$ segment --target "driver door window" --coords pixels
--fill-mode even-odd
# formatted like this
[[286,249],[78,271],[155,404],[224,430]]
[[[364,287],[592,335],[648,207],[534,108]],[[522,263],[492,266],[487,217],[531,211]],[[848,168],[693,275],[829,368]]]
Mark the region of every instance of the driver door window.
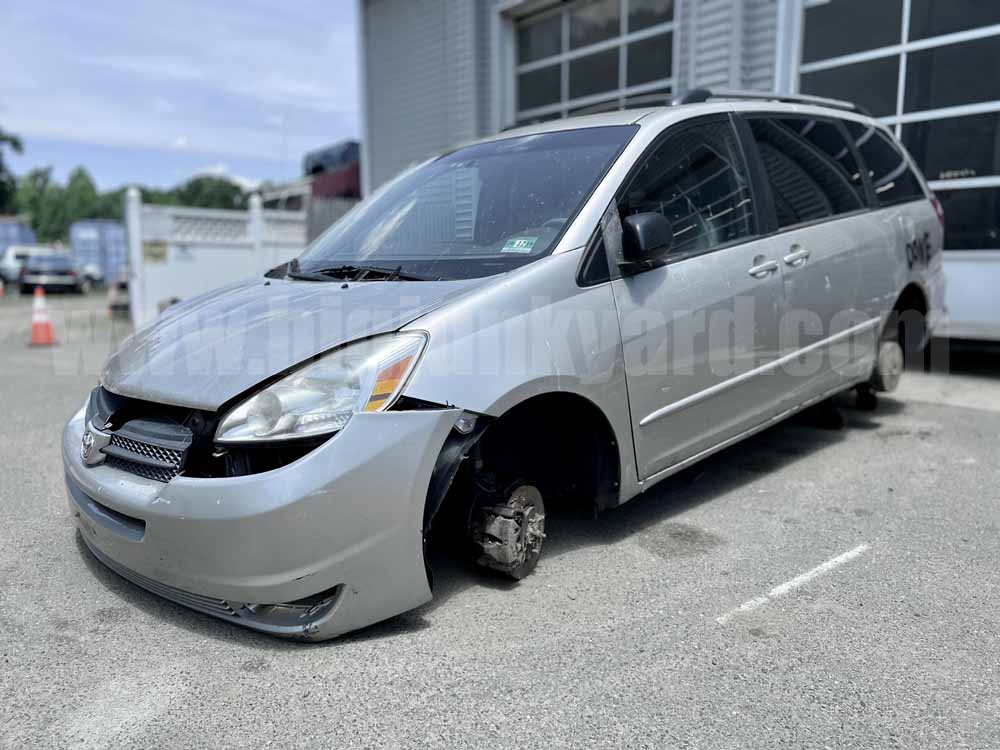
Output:
[[627,189],[620,204],[622,217],[644,212],[659,212],[671,222],[675,239],[669,256],[684,257],[700,254],[754,235],[756,230],[748,176],[744,167],[736,135],[727,117],[685,125],[668,136],[645,161]]

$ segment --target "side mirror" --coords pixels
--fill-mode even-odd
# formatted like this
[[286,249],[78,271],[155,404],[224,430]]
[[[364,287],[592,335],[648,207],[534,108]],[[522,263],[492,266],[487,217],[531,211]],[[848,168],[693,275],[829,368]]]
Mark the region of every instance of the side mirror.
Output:
[[673,230],[670,221],[658,212],[645,212],[626,217],[623,223],[623,244],[624,266],[636,270],[649,267],[669,252],[673,241]]

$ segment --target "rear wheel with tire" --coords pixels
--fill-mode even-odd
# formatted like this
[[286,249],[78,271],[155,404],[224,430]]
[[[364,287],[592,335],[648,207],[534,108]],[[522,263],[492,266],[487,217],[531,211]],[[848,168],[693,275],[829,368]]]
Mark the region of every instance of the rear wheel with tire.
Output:
[[877,392],[893,392],[897,387],[905,368],[905,354],[902,342],[904,329],[902,323],[896,324],[893,320],[886,328],[878,345],[875,364],[869,380],[856,388],[856,407],[862,411],[874,411],[877,407],[878,401]]

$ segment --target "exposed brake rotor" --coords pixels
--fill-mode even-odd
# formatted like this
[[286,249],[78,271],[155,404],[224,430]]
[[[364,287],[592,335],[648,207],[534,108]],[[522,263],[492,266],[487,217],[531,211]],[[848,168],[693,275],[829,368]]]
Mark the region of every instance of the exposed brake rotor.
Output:
[[479,551],[478,563],[516,579],[521,579],[530,573],[537,563],[545,535],[545,510],[541,493],[535,486],[526,484],[515,484],[512,490],[508,491],[506,500],[498,502],[487,502],[479,506],[473,515],[470,531],[473,540]]

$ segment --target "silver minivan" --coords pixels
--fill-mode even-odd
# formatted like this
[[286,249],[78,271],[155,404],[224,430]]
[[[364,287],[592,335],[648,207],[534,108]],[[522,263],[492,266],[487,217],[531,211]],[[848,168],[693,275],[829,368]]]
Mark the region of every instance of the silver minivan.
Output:
[[545,506],[556,498],[603,511],[626,502],[671,474],[808,406],[854,388],[860,408],[876,407],[875,391],[894,388],[908,353],[920,350],[942,311],[941,210],[912,161],[887,129],[847,103],[701,91],[668,106],[580,117],[522,127],[452,151],[403,173],[348,214],[295,260],[268,273],[179,304],[127,339],[106,364],[100,383],[64,430],[63,449],[70,507],[90,552],[122,576],[176,603],[271,634],[314,640],[329,638],[420,606],[433,596],[424,550],[431,533],[458,536],[478,562],[495,573],[521,579],[536,565],[545,537]]

